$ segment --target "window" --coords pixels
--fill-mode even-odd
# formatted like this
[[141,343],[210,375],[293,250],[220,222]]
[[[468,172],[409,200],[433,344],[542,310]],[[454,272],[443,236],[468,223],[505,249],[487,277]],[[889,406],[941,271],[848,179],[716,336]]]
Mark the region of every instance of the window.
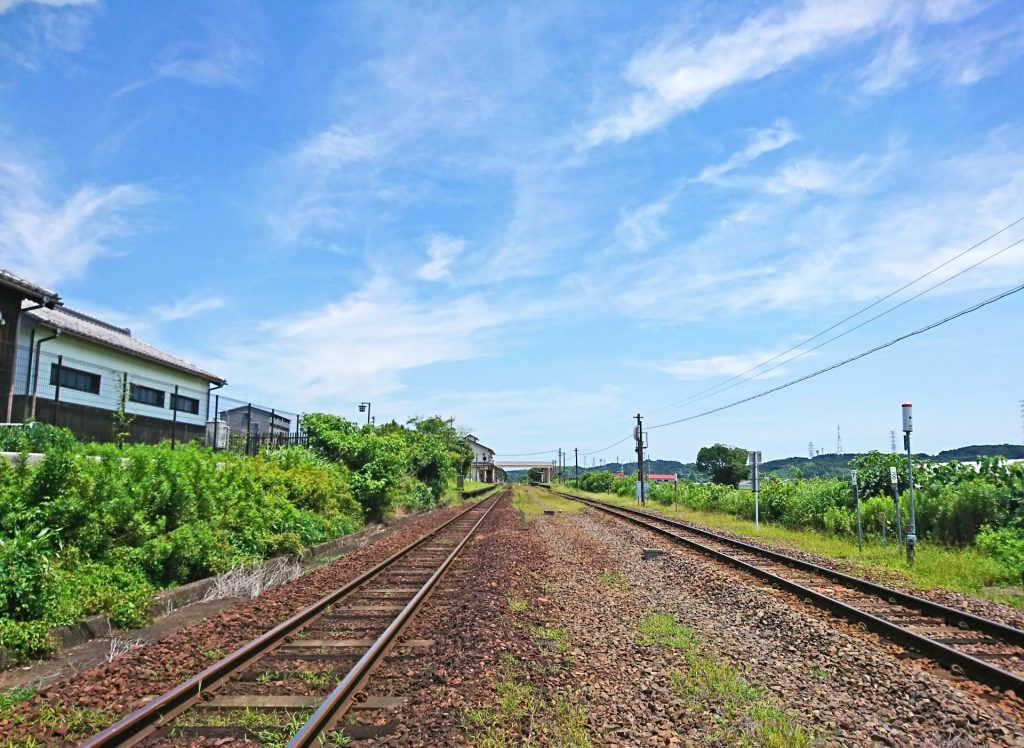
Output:
[[129,397],[130,401],[162,408],[164,407],[165,399],[165,392],[157,389],[131,383]]
[[171,406],[172,410],[194,414],[199,414],[199,400],[195,398],[171,394]]
[[50,385],[56,386],[58,382],[58,370],[59,372],[59,387],[64,388],[78,390],[98,395],[100,391],[100,375],[55,364],[51,364]]

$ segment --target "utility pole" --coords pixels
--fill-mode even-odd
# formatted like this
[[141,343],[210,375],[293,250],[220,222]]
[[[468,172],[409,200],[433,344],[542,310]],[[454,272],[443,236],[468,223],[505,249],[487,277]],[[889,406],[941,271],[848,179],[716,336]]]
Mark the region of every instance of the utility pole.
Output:
[[841,426],[837,425],[837,439],[836,456],[843,456],[843,450],[841,436],[840,427]]
[[895,454],[897,453],[896,440],[896,434],[895,430],[890,430],[890,441],[891,453]]
[[815,455],[815,450],[814,443],[809,441],[808,446],[808,454],[810,459],[813,459]]
[[579,467],[578,452],[578,448],[574,448],[575,462],[575,479],[577,489],[579,486],[578,482],[579,476]]
[[636,439],[637,463],[638,467],[637,494],[638,501],[642,506],[646,505],[646,496],[644,479],[643,434],[641,414],[636,415],[637,424],[634,430],[634,434]]
[[912,403],[904,402],[902,406],[904,441],[908,464],[909,506],[910,515],[905,538],[907,559],[908,564],[912,565],[914,561],[914,554],[916,543],[916,521],[914,499],[914,483],[910,439],[910,435],[913,429],[912,410]]
[[558,448],[558,476],[561,480],[562,470],[562,452],[561,448]]

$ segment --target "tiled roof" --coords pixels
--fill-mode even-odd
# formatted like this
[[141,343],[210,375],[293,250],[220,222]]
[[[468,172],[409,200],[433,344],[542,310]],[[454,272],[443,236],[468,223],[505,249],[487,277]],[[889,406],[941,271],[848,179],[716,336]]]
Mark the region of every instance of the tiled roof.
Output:
[[54,292],[39,285],[29,281],[4,268],[0,268],[0,285],[6,286],[14,289],[19,292],[25,297],[37,303],[43,303],[44,300],[55,303],[59,305],[61,303],[58,295]]
[[199,377],[216,384],[225,384],[226,380],[131,336],[129,329],[118,327],[76,311],[63,307],[55,309],[40,308],[25,312],[25,314],[65,334],[84,339]]

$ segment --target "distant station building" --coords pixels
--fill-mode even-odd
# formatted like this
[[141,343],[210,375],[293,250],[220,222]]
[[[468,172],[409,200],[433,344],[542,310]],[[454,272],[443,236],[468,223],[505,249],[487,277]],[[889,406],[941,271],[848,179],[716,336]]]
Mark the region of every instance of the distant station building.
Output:
[[676,474],[648,474],[646,477],[649,483],[672,483],[676,482],[677,478]]
[[473,451],[473,461],[469,473],[468,478],[475,481],[489,483],[497,483],[497,470],[494,464],[495,451],[479,442],[477,437],[471,434],[465,438]]

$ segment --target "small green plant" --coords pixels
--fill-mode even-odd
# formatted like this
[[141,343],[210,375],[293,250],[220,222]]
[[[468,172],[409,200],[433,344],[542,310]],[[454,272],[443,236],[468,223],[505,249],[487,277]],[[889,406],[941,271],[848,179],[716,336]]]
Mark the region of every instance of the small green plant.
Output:
[[509,596],[508,603],[510,610],[515,613],[520,613],[525,612],[528,608],[528,603],[524,600]]
[[493,706],[481,706],[464,710],[460,716],[460,724],[474,746],[483,746],[487,748],[511,748],[515,746],[534,748],[543,745],[560,746],[564,748],[590,748],[593,744],[587,729],[587,714],[585,708],[559,695],[548,696],[527,681],[521,664],[512,656],[503,657],[503,673],[495,685],[495,702]]
[[670,673],[672,688],[685,702],[702,711],[713,705],[717,713],[708,737],[712,742],[766,748],[805,748],[811,744],[811,735],[790,716],[767,701],[757,687],[747,682],[739,671],[718,659],[702,645],[692,628],[677,622],[671,615],[651,613],[638,623],[638,638],[641,644],[666,647],[679,652],[683,668]]
[[624,590],[628,588],[628,580],[621,574],[611,570],[604,570],[594,578],[598,584],[617,590]]
[[0,693],[0,720],[12,719],[15,712],[15,707],[35,694],[36,689],[28,687],[16,687]]
[[202,653],[205,658],[212,660],[220,660],[226,656],[226,652],[222,647],[218,647],[207,650]]
[[561,626],[530,625],[528,629],[542,647],[549,647],[554,649],[559,652],[567,650],[569,646],[569,637],[567,629]]

